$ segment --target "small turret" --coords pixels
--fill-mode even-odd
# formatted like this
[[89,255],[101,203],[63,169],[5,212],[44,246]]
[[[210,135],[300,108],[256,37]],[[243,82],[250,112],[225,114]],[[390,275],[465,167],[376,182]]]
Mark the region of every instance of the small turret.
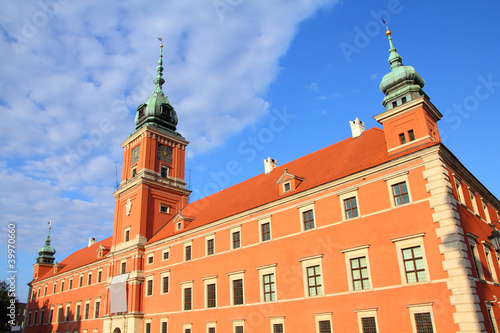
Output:
[[50,234],[50,226],[49,229],[48,234],[45,241],[45,245],[41,248],[38,251],[39,256],[37,258],[37,263],[40,264],[53,264],[55,259],[53,255],[57,252],[56,251],[53,247],[49,246],[51,245]]

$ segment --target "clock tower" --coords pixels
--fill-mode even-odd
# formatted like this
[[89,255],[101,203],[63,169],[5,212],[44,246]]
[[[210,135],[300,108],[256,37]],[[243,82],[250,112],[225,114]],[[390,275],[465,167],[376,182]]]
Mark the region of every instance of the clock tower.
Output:
[[113,236],[113,250],[118,251],[133,246],[142,245],[163,226],[169,221],[187,204],[190,191],[186,189],[185,176],[185,149],[188,143],[176,130],[178,120],[176,112],[162,90],[164,82],[163,75],[162,57],[163,45],[161,45],[156,77],[154,78],[155,89],[146,102],[139,105],[135,119],[135,131],[122,144],[124,151],[122,178],[118,189],[114,194],[116,201]]

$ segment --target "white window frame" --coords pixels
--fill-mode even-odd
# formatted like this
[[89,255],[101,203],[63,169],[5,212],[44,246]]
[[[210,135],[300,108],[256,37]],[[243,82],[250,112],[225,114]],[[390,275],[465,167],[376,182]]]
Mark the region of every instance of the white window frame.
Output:
[[96,280],[97,282],[95,283],[99,283],[103,282],[103,272],[102,274],[103,270],[102,268],[101,268],[97,270],[97,280]]
[[285,328],[284,319],[285,317],[283,316],[279,316],[281,317],[271,317],[269,318],[270,322],[270,332],[273,333],[274,333],[274,325],[277,324],[282,324],[283,329],[283,333],[287,332],[286,331]]
[[494,246],[484,241],[483,242],[483,248],[485,253],[485,257],[487,261],[488,269],[490,272],[491,277],[493,282],[498,283],[498,280],[495,267],[494,264],[493,258],[492,256],[495,251],[490,249]]
[[[488,320],[494,325],[493,330],[494,328],[494,332],[499,332],[498,327],[497,321],[495,317],[493,307],[491,303],[486,302],[486,306],[487,314],[488,318],[485,320]],[[489,317],[491,313],[492,318],[490,319]],[[491,311],[491,312],[489,311],[490,309]]]
[[83,282],[84,275],[82,272],[79,276],[78,281],[78,288],[83,287],[84,287]]
[[[314,256],[300,259],[299,260],[302,264],[303,277],[304,293],[305,298],[310,298],[323,297],[325,294],[325,288],[324,273],[322,267],[322,260],[323,254]],[[309,295],[309,288],[307,272],[307,268],[312,266],[316,266],[319,265],[321,277],[321,294],[316,295],[312,296]]]
[[460,178],[458,178],[455,174],[455,189],[457,193],[458,198],[458,202],[464,205],[465,205],[465,199],[463,189],[463,185]]
[[[238,250],[242,248],[242,238],[241,225],[235,225],[237,226],[230,227],[230,246],[231,250]],[[233,238],[233,234],[235,233],[238,232],[240,237],[239,241],[239,245],[241,245],[237,248],[234,247]]]
[[476,193],[473,189],[469,187],[469,194],[473,210],[474,213],[479,215],[479,212],[477,204]]
[[[83,313],[82,320],[90,320],[91,316],[90,304],[90,300],[86,300],[84,303],[83,309]],[[87,317],[89,318],[85,318],[86,314],[86,311],[87,305],[88,303],[89,312],[88,310]]]
[[[81,320],[83,319],[82,312],[82,302],[80,301],[76,301],[75,304],[74,321],[82,321]],[[78,320],[77,319],[76,314],[77,316],[77,311],[76,311],[79,306],[78,316]]]
[[45,308],[42,307],[40,310],[39,326],[40,325],[44,324],[43,323],[43,318],[45,314]]
[[[310,231],[315,230],[318,228],[317,223],[317,221],[315,213],[315,203],[313,202],[307,202],[307,203],[297,206],[297,207],[299,211],[300,218],[301,230],[302,232],[306,232]],[[305,212],[310,210],[312,210],[314,222],[314,227],[306,230],[305,229],[303,214]]]
[[359,333],[363,333],[362,320],[362,318],[366,318],[373,317],[375,318],[376,332],[380,332],[378,325],[377,310],[379,309],[375,308],[371,308],[373,309],[368,309],[354,310],[355,313],[356,311],[358,322]]
[[[402,207],[413,204],[413,200],[412,198],[410,184],[408,178],[408,171],[406,171],[404,175],[399,174],[392,176],[394,177],[389,177],[385,178],[387,185],[390,197],[391,207],[393,208],[397,208]],[[394,196],[392,186],[403,182],[405,182],[407,187],[409,202],[400,205],[396,205]]]
[[[351,190],[348,192],[343,193],[339,194],[340,203],[341,207],[342,215],[342,221],[345,221],[357,219],[361,217],[361,213],[359,205],[359,201],[357,191],[357,189],[353,190]],[[344,200],[348,199],[354,197],[356,200],[358,216],[357,217],[347,218]]]
[[[120,261],[120,265],[119,270],[120,270],[120,274],[126,273],[127,271],[127,259],[125,259],[127,258],[123,259]],[[125,264],[125,272],[122,271],[122,269],[124,262]]]
[[[124,228],[123,237],[123,242],[127,242],[130,241],[131,239],[130,234],[131,236],[130,230],[131,232],[131,227],[129,226]],[[128,231],[129,240],[127,241],[126,239],[126,235]]]
[[[266,266],[257,267],[259,274],[260,297],[260,302],[263,303],[270,303],[277,302],[278,299],[277,294],[277,286],[276,269],[276,265],[278,264],[274,263],[276,264],[264,265]],[[265,301],[264,288],[264,284],[263,277],[269,274],[273,274],[274,276],[274,300],[269,301]]]
[[[416,234],[392,239],[390,240],[395,244],[400,271],[401,281],[403,285],[409,285],[427,283],[431,281],[424,243],[423,238],[425,235],[425,233]],[[415,247],[420,245],[425,269],[426,277],[426,281],[412,282],[407,282],[406,272],[403,259],[402,250],[406,248]]]
[[[102,311],[102,305],[101,298],[99,297],[94,300],[93,318],[94,319],[96,319],[101,318],[99,316]],[[96,305],[99,301],[99,313],[97,318],[95,315]]]
[[[268,217],[258,220],[259,241],[260,243],[272,241],[273,240],[272,233],[271,218],[269,217]],[[262,225],[266,224],[267,222],[269,225],[269,239],[267,240],[263,240],[262,229]]]
[[[147,297],[152,297],[154,294],[154,275],[152,274],[150,274],[145,276],[144,283],[145,288],[144,289],[144,296]],[[151,293],[149,296],[148,291],[148,285],[150,280],[151,282]]]
[[[161,203],[159,205],[159,213],[164,214],[170,214],[170,205]],[[166,211],[162,211],[162,208],[166,208]]]
[[[160,295],[165,295],[170,293],[170,270],[168,270],[160,272],[161,283],[160,288]],[[164,290],[164,277],[168,277],[168,288],[167,286],[168,291],[166,292],[162,291]]]
[[437,332],[436,330],[433,312],[432,309],[433,303],[431,302],[429,303],[418,304],[406,305],[406,306],[409,310],[412,328],[413,332],[417,333],[417,331],[414,314],[418,313],[430,313],[432,325],[433,327],[433,332]]
[[[345,257],[346,270],[348,279],[349,288],[349,292],[361,292],[366,291],[373,290],[372,278],[371,274],[370,263],[368,252],[369,245],[364,245],[353,248],[341,250],[342,253],[344,253]],[[353,282],[351,262],[350,260],[359,257],[366,257],[367,264],[369,288],[365,289],[355,290]]]
[[241,326],[243,326],[243,330],[245,333],[245,321],[243,320],[235,320],[231,321],[233,322],[233,331],[231,332],[236,332],[236,327]]
[[[282,184],[282,192],[284,193],[288,192],[292,190],[292,186],[290,181],[287,181]],[[286,189],[286,187],[288,184],[288,189]]]
[[330,326],[333,333],[332,318],[332,312],[327,312],[329,313],[323,313],[313,314],[315,318],[315,321],[316,331],[314,331],[319,333],[319,322],[322,321],[327,321],[327,319],[330,323]]
[[[206,257],[215,255],[215,233],[211,233],[211,234],[205,236],[205,255]],[[211,254],[208,253],[208,244],[209,240],[212,240],[213,242],[213,253]]]
[[[189,311],[193,311],[194,307],[194,295],[193,284],[193,280],[188,280],[190,281],[186,281],[180,282],[181,286],[181,303],[182,307],[181,311],[185,312]],[[189,310],[185,310],[185,289],[189,289],[187,288],[191,288],[191,309]]]
[[147,333],[147,329],[146,328],[148,323],[150,326],[150,330],[151,328],[150,332],[153,332],[152,321],[152,319],[150,318],[146,319],[144,319],[144,333]]
[[[192,261],[193,259],[193,253],[192,240],[190,240],[183,243],[183,261],[185,262]],[[186,248],[190,246],[191,248],[190,259],[188,260],[186,260]]]
[[483,200],[480,201],[482,201],[484,213],[486,222],[491,223],[491,218],[490,216],[487,202]]
[[[245,271],[244,270],[242,271],[238,271],[230,273],[228,273],[230,286],[230,305],[238,307],[239,306],[244,306],[245,304],[246,299],[245,294],[245,286],[244,275]],[[234,304],[234,288],[233,281],[238,280],[241,279],[242,281],[243,296],[243,300],[242,304]]]
[[[471,259],[475,260],[477,264],[478,275],[480,275],[476,278],[483,280],[485,279],[483,268],[482,270],[482,265],[479,254],[479,250],[478,249],[479,243],[476,241],[478,237],[470,233],[467,233],[467,237],[469,250],[472,252],[473,259],[472,257]],[[471,244],[474,244],[474,250],[471,249]],[[474,261],[470,264],[474,265]],[[472,268],[475,270],[474,266]]]
[[160,324],[159,333],[163,333],[162,329],[163,325],[163,323],[167,323],[167,331],[168,333],[168,328],[169,326],[168,321],[168,317],[162,317],[164,318],[160,318]]
[[[209,277],[203,278],[204,284],[204,308],[207,309],[217,309],[218,307],[218,300],[217,293],[218,289],[217,284],[217,276],[211,276],[213,277]],[[208,307],[208,295],[207,286],[211,284],[215,284],[215,307]]]
[[192,333],[192,324],[190,323],[184,323],[183,326],[182,333],[185,333],[186,330],[189,329],[191,333]]
[[[170,247],[168,247],[162,250],[162,261],[165,261],[170,259]],[[168,257],[166,260],[164,257],[165,253],[168,253]]]
[[[154,264],[154,252],[149,254],[146,257],[146,265],[150,265]],[[150,264],[150,258],[152,258],[152,262]]]
[[217,322],[213,321],[211,322],[206,322],[206,333],[208,333],[210,328],[215,328],[215,329],[217,332],[216,323]]

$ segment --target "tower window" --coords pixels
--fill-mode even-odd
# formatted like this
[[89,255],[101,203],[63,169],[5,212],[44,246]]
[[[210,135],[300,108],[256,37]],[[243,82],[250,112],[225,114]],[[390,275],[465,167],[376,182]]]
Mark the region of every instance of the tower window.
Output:
[[160,212],[165,213],[169,213],[169,206],[164,205],[160,205]]
[[136,169],[135,166],[132,170],[132,177],[136,176]]
[[392,102],[392,106],[393,108],[397,107],[397,101],[393,101],[395,102]]
[[410,142],[415,140],[415,137],[414,132],[412,129],[408,131],[409,139]]
[[407,100],[406,96],[402,97],[401,100],[402,104],[404,104],[408,101]]
[[399,136],[400,142],[401,144],[405,144],[406,142],[405,134],[404,133],[400,133]]
[[164,178],[168,177],[169,171],[168,173],[168,169],[167,167],[163,167],[162,165],[161,170],[161,177]]

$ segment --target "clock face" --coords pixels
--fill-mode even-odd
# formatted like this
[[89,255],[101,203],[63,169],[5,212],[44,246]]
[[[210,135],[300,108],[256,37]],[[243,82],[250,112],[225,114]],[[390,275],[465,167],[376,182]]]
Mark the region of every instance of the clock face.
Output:
[[160,144],[159,143],[158,150],[158,159],[165,162],[170,163],[172,163],[172,149],[171,147]]
[[132,149],[131,164],[133,164],[137,162],[139,158],[140,154],[140,145],[139,145]]

